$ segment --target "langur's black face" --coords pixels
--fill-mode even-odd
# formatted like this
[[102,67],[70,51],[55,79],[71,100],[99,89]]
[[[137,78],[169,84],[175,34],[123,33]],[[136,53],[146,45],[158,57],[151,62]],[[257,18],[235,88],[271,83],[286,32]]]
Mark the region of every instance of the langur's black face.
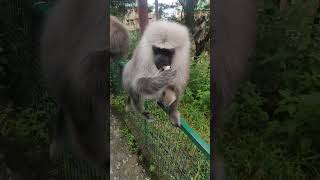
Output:
[[175,49],[171,49],[159,48],[155,46],[152,46],[153,51],[154,55],[154,62],[158,70],[165,66],[170,66],[172,62],[172,59],[174,55],[175,51]]

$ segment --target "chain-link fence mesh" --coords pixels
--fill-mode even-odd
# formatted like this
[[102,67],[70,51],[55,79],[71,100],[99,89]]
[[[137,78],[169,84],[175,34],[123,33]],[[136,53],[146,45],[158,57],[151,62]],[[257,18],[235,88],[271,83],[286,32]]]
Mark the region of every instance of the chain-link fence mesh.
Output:
[[50,180],[105,180],[109,179],[109,175],[108,174],[109,172],[102,168],[95,167],[90,164],[86,161],[78,158],[79,157],[74,156],[72,152],[70,150],[71,148],[66,145],[65,144],[64,151],[53,159],[52,167],[49,173]]
[[[210,160],[181,129],[173,127],[169,119],[167,114],[153,103],[147,103],[146,108],[158,119],[151,123],[147,122],[145,118],[137,113],[125,111],[126,96],[120,88],[122,85],[118,85],[114,82],[121,82],[120,76],[112,76],[112,81],[117,89],[118,94],[111,98],[112,109],[112,113],[116,115],[120,119],[125,121],[127,126],[130,130],[136,139],[136,141],[142,153],[147,161],[148,166],[147,167],[149,172],[153,173],[160,179],[209,179],[210,165]],[[117,62],[120,64],[113,64],[111,71],[112,74],[122,74],[120,73],[125,62]]]
[[33,23],[32,19],[34,15],[32,11],[32,2],[27,0],[24,1],[20,0],[1,0],[0,3],[0,46],[1,52],[0,50],[1,81],[1,85],[7,89],[8,95],[15,102],[22,103],[30,102],[30,99],[34,99],[39,87],[37,83],[39,79],[39,68],[34,55],[33,50],[35,49],[33,41],[34,41],[32,32],[33,30]]
[[[39,46],[39,40],[41,33],[41,23],[47,12],[48,8],[48,1],[18,0],[0,0],[0,77],[1,97],[7,96],[18,106],[24,105],[28,107],[40,108],[39,106],[47,106],[45,107],[40,107],[53,117],[55,113],[55,107],[50,106],[50,102],[44,99],[48,98],[42,82],[41,78],[38,54]],[[109,178],[109,172],[102,168],[94,168],[87,162],[76,157],[71,153],[70,148],[66,145],[63,152],[52,161],[48,172],[45,179],[42,175],[41,179],[64,180],[104,180]],[[48,152],[48,149],[42,149],[43,152]],[[49,157],[46,155],[47,159],[49,163]],[[3,89],[6,89],[5,96]],[[45,105],[41,104],[45,100]],[[24,177],[27,179],[30,177]]]

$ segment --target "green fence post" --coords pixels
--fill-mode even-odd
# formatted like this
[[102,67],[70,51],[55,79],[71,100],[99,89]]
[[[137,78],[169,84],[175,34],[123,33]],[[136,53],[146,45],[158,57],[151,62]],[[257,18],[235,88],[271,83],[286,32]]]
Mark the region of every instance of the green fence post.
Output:
[[210,145],[205,142],[198,133],[191,128],[185,120],[185,119],[181,117],[180,119],[181,123],[181,128],[184,132],[193,142],[202,152],[209,160],[210,158]]

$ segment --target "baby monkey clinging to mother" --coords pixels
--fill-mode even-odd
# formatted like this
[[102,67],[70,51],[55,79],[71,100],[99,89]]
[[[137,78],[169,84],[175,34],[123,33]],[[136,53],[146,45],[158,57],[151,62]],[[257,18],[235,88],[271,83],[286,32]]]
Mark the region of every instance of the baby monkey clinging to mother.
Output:
[[123,86],[129,95],[128,101],[136,111],[140,112],[149,119],[153,119],[149,112],[144,109],[144,101],[147,99],[157,99],[157,104],[167,106],[172,124],[177,127],[181,127],[180,119],[180,115],[178,108],[180,98],[187,84],[189,78],[190,56],[190,49],[191,45],[189,37],[189,32],[186,26],[172,22],[160,21],[156,21],[148,25],[136,49],[135,50],[132,58],[126,65],[123,72]]

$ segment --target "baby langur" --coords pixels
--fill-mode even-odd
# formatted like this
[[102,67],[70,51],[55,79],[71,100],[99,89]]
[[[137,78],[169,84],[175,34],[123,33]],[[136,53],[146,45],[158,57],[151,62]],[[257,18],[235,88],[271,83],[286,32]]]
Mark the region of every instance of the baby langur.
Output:
[[148,25],[137,47],[134,52],[132,59],[127,63],[123,71],[123,86],[129,95],[128,104],[131,104],[134,109],[142,114],[149,119],[153,119],[149,112],[144,109],[144,101],[147,99],[156,99],[158,104],[162,106],[167,106],[170,119],[173,125],[179,127],[181,126],[180,119],[180,115],[178,108],[179,100],[187,84],[189,77],[190,55],[190,46],[191,46],[188,29],[184,26],[173,22],[157,21]]
[[160,100],[165,107],[169,107],[177,98],[174,92],[175,91],[169,88],[167,88],[163,91],[162,96]]
[[[175,92],[174,94],[174,89],[167,87],[162,93],[161,97],[158,100],[159,104],[161,102],[165,107],[169,107],[176,99]],[[161,69],[161,71],[168,70],[172,67],[168,66],[163,66]]]

